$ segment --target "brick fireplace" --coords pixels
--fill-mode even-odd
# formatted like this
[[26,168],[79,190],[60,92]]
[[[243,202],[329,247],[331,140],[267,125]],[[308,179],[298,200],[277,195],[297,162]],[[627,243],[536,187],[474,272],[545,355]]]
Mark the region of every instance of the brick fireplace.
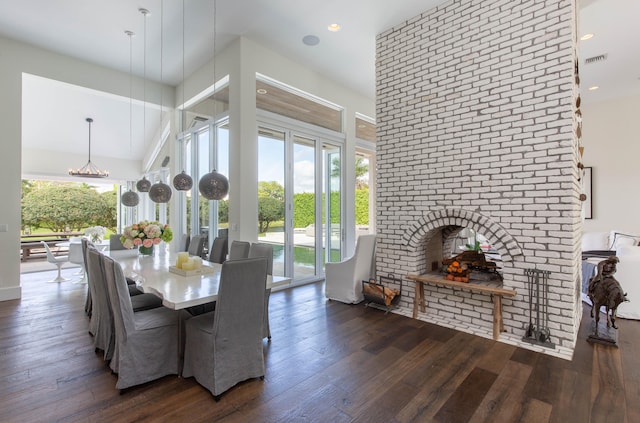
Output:
[[[468,227],[484,235],[500,254],[503,264],[503,286],[517,291],[517,296],[503,301],[504,330],[498,340],[520,345],[528,322],[527,269],[550,271],[550,327],[555,349],[523,345],[568,359],[572,354],[581,317],[579,240],[581,231],[576,128],[574,105],[578,90],[573,83],[576,39],[574,2],[569,0],[483,1],[460,0],[447,2],[377,36],[377,109],[378,217],[377,273],[402,276],[404,286],[400,312],[409,314],[413,304],[413,284],[405,276],[430,271],[434,261],[441,261],[450,244],[450,235]],[[484,336],[491,336],[492,297],[465,290],[426,284],[427,308],[417,318]]]

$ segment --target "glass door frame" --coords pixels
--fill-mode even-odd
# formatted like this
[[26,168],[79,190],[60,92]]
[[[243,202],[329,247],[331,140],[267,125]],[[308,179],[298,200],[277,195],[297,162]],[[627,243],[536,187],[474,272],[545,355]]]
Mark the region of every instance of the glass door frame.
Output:
[[[344,162],[345,150],[345,135],[332,131],[262,110],[257,110],[257,128],[264,127],[284,133],[285,153],[285,216],[284,220],[285,240],[285,276],[294,277],[294,225],[292,212],[293,208],[293,167],[294,163],[293,150],[295,138],[300,137],[310,140],[314,140],[315,158],[315,239],[321,240],[320,244],[316,241],[315,250],[316,255],[314,276],[295,280],[305,282],[309,279],[320,279],[324,277],[324,264],[323,248],[326,242],[323,240],[322,221],[323,212],[322,208],[323,188],[325,178],[323,162],[323,145],[330,144],[339,150],[342,164]],[[341,253],[345,251],[344,225],[346,212],[344,195],[345,189],[344,166],[340,165],[340,220],[341,224],[340,247]],[[258,134],[256,134],[256,142],[258,142]]]
[[[320,191],[322,193],[321,200],[324,199],[324,238],[323,240],[325,248],[323,257],[325,262],[331,262],[332,252],[336,246],[338,248],[338,262],[342,257],[342,252],[344,251],[345,233],[343,226],[344,218],[345,214],[343,210],[344,204],[344,178],[342,177],[344,156],[342,147],[330,143],[323,142],[321,149],[323,168],[321,171],[323,179],[323,185],[324,189]],[[340,202],[339,206],[338,227],[338,245],[333,241],[334,227],[333,221],[334,217],[332,206],[332,191],[335,186],[333,179],[333,160],[336,150],[324,150],[327,144],[338,149],[339,164],[338,162],[340,172],[338,189]]]
[[[356,139],[356,158],[360,154],[367,156],[369,163],[369,179],[368,183],[369,191],[369,228],[368,233],[373,234],[377,233],[377,224],[376,220],[377,212],[377,205],[376,201],[377,197],[377,166],[376,147],[375,143],[360,139]],[[356,234],[357,232],[357,223],[356,225]]]
[[[200,154],[200,150],[199,135],[208,131],[209,155],[209,168],[205,170],[205,174],[217,168],[219,156],[217,140],[217,132],[221,126],[229,125],[229,114],[225,112],[213,119],[208,120],[200,125],[192,127],[178,135],[178,147],[180,160],[189,161],[191,168],[191,175],[193,179],[193,186],[191,190],[191,209],[190,236],[200,234],[201,227],[200,222],[201,218],[200,214],[199,201],[200,197],[198,185],[199,181],[199,175],[201,170],[198,161]],[[209,221],[209,243],[211,243],[218,232],[218,201],[210,201],[208,221]],[[184,229],[186,232],[186,200],[184,207],[180,207],[180,225],[184,225]],[[185,150],[186,150],[185,141],[189,136],[191,145],[190,152],[190,157],[186,157]],[[186,198],[186,193],[182,193]]]

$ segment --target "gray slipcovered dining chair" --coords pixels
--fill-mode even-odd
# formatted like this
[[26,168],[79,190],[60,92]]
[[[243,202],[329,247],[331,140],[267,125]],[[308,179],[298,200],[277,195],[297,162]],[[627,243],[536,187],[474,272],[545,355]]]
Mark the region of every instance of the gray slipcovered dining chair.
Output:
[[49,282],[63,282],[69,280],[61,276],[61,267],[69,261],[69,257],[66,255],[55,256],[52,252],[48,245],[45,241],[40,241],[45,249],[46,254],[48,262],[57,266],[57,277]]
[[[263,257],[267,259],[267,267],[266,271],[267,275],[273,275],[273,246],[270,244],[257,242],[259,243],[252,243],[249,252],[249,258]],[[269,320],[269,304],[271,288],[266,288],[265,294],[263,332],[263,337],[265,337],[269,340],[271,340],[271,336]]]
[[215,311],[194,317],[186,321],[186,334],[184,360],[182,375],[186,377],[194,376],[198,382],[212,393],[217,402],[220,395],[238,383],[253,378],[264,378],[265,370],[262,340],[264,304],[267,259],[262,258],[225,261],[222,265],[217,303]]
[[178,312],[162,307],[147,310],[134,313],[131,302],[124,273],[121,266],[108,256],[104,263],[110,302],[113,310],[115,337],[115,349],[113,358],[110,364],[111,369],[118,374],[116,388],[121,391],[127,388],[154,380],[170,374],[178,374],[179,368],[178,360],[179,356],[178,327],[179,323]]
[[123,235],[121,234],[111,234],[109,240],[109,250],[111,251],[120,250],[124,250],[126,249],[119,238]]
[[208,261],[220,264],[224,262],[228,253],[228,238],[216,237],[213,242],[208,260]]
[[[132,301],[135,312],[144,309],[153,308],[161,306],[161,300],[160,300],[152,294],[148,294],[144,297],[138,298]],[[85,303],[85,313],[90,317],[92,313],[92,301],[89,277],[90,278],[88,271],[85,271],[85,277],[88,285]],[[89,245],[95,248],[94,244],[90,241],[83,238],[81,241],[84,264],[84,268],[88,270],[87,255],[87,248]],[[138,289],[134,280],[127,278],[127,279],[129,293],[132,297],[144,294]]]
[[203,253],[204,249],[204,245],[206,241],[205,237],[201,235],[194,235],[191,239],[189,243],[188,252],[190,256],[194,256],[201,257]]
[[[130,278],[126,277],[127,287],[131,299],[132,307],[135,312],[156,308],[162,306],[162,299],[159,297],[151,293],[144,293],[138,288],[135,280]],[[113,261],[111,257],[106,256],[102,253],[102,259]]]
[[190,236],[187,234],[183,234],[180,239],[177,249],[178,252],[187,252],[189,247],[190,241]]
[[251,243],[244,241],[234,240],[231,244],[229,251],[229,260],[234,260],[248,258],[249,254],[250,247]]
[[91,293],[92,305],[89,327],[89,331],[93,336],[95,352],[103,351],[103,356],[105,360],[110,360],[113,354],[115,339],[113,329],[113,316],[104,272],[102,254],[92,245],[87,245],[87,269],[89,276],[89,288]]
[[[87,246],[87,255],[89,279],[89,286],[92,296],[92,305],[89,331],[94,337],[94,346],[96,350],[103,351],[104,359],[108,361],[112,359],[114,351],[115,336],[112,306],[110,302],[105,269],[114,262],[112,258],[106,256],[100,252],[92,244]],[[127,285],[127,291],[130,297],[131,308],[136,312],[162,307],[162,299],[155,295],[150,293],[145,294],[136,290],[140,295],[130,296],[131,285]]]
[[83,260],[85,272],[85,276],[87,283],[87,292],[85,302],[85,312],[89,317],[92,312],[92,304],[91,291],[89,285],[89,277],[87,257],[87,250],[89,245],[94,245],[90,241],[85,238],[81,238],[81,249]]

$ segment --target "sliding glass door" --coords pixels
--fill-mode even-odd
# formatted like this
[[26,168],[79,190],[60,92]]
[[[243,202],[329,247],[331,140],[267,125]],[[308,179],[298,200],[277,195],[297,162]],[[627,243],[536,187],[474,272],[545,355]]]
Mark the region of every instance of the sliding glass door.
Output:
[[340,142],[329,142],[320,135],[287,129],[260,126],[258,140],[258,174],[259,240],[274,244],[274,274],[290,276],[297,280],[301,280],[318,277],[324,274],[324,262],[329,261],[339,261],[342,248],[342,176],[341,162],[342,148]]
[[315,150],[316,140],[298,135],[293,135],[293,194],[292,198],[293,256],[293,277],[298,279],[316,275],[317,261],[316,252],[323,247],[318,245],[315,230],[316,218],[316,165]]
[[281,276],[285,274],[286,257],[288,254],[285,247],[285,135],[283,131],[260,127],[258,141],[258,240],[273,245],[274,252],[273,275]]
[[342,248],[342,212],[341,165],[341,149],[337,146],[325,143],[323,144],[324,174],[324,180],[325,180],[323,193],[324,203],[324,225],[326,229],[325,238],[325,261],[331,262],[340,261]]

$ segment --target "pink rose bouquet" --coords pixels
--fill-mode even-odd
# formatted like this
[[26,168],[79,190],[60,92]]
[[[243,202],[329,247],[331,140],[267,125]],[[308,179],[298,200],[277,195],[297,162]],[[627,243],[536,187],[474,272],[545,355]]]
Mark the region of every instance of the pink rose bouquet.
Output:
[[125,248],[129,249],[143,246],[148,248],[158,244],[162,241],[169,242],[173,239],[173,234],[169,225],[164,225],[154,221],[144,221],[128,226],[124,229],[120,240]]

